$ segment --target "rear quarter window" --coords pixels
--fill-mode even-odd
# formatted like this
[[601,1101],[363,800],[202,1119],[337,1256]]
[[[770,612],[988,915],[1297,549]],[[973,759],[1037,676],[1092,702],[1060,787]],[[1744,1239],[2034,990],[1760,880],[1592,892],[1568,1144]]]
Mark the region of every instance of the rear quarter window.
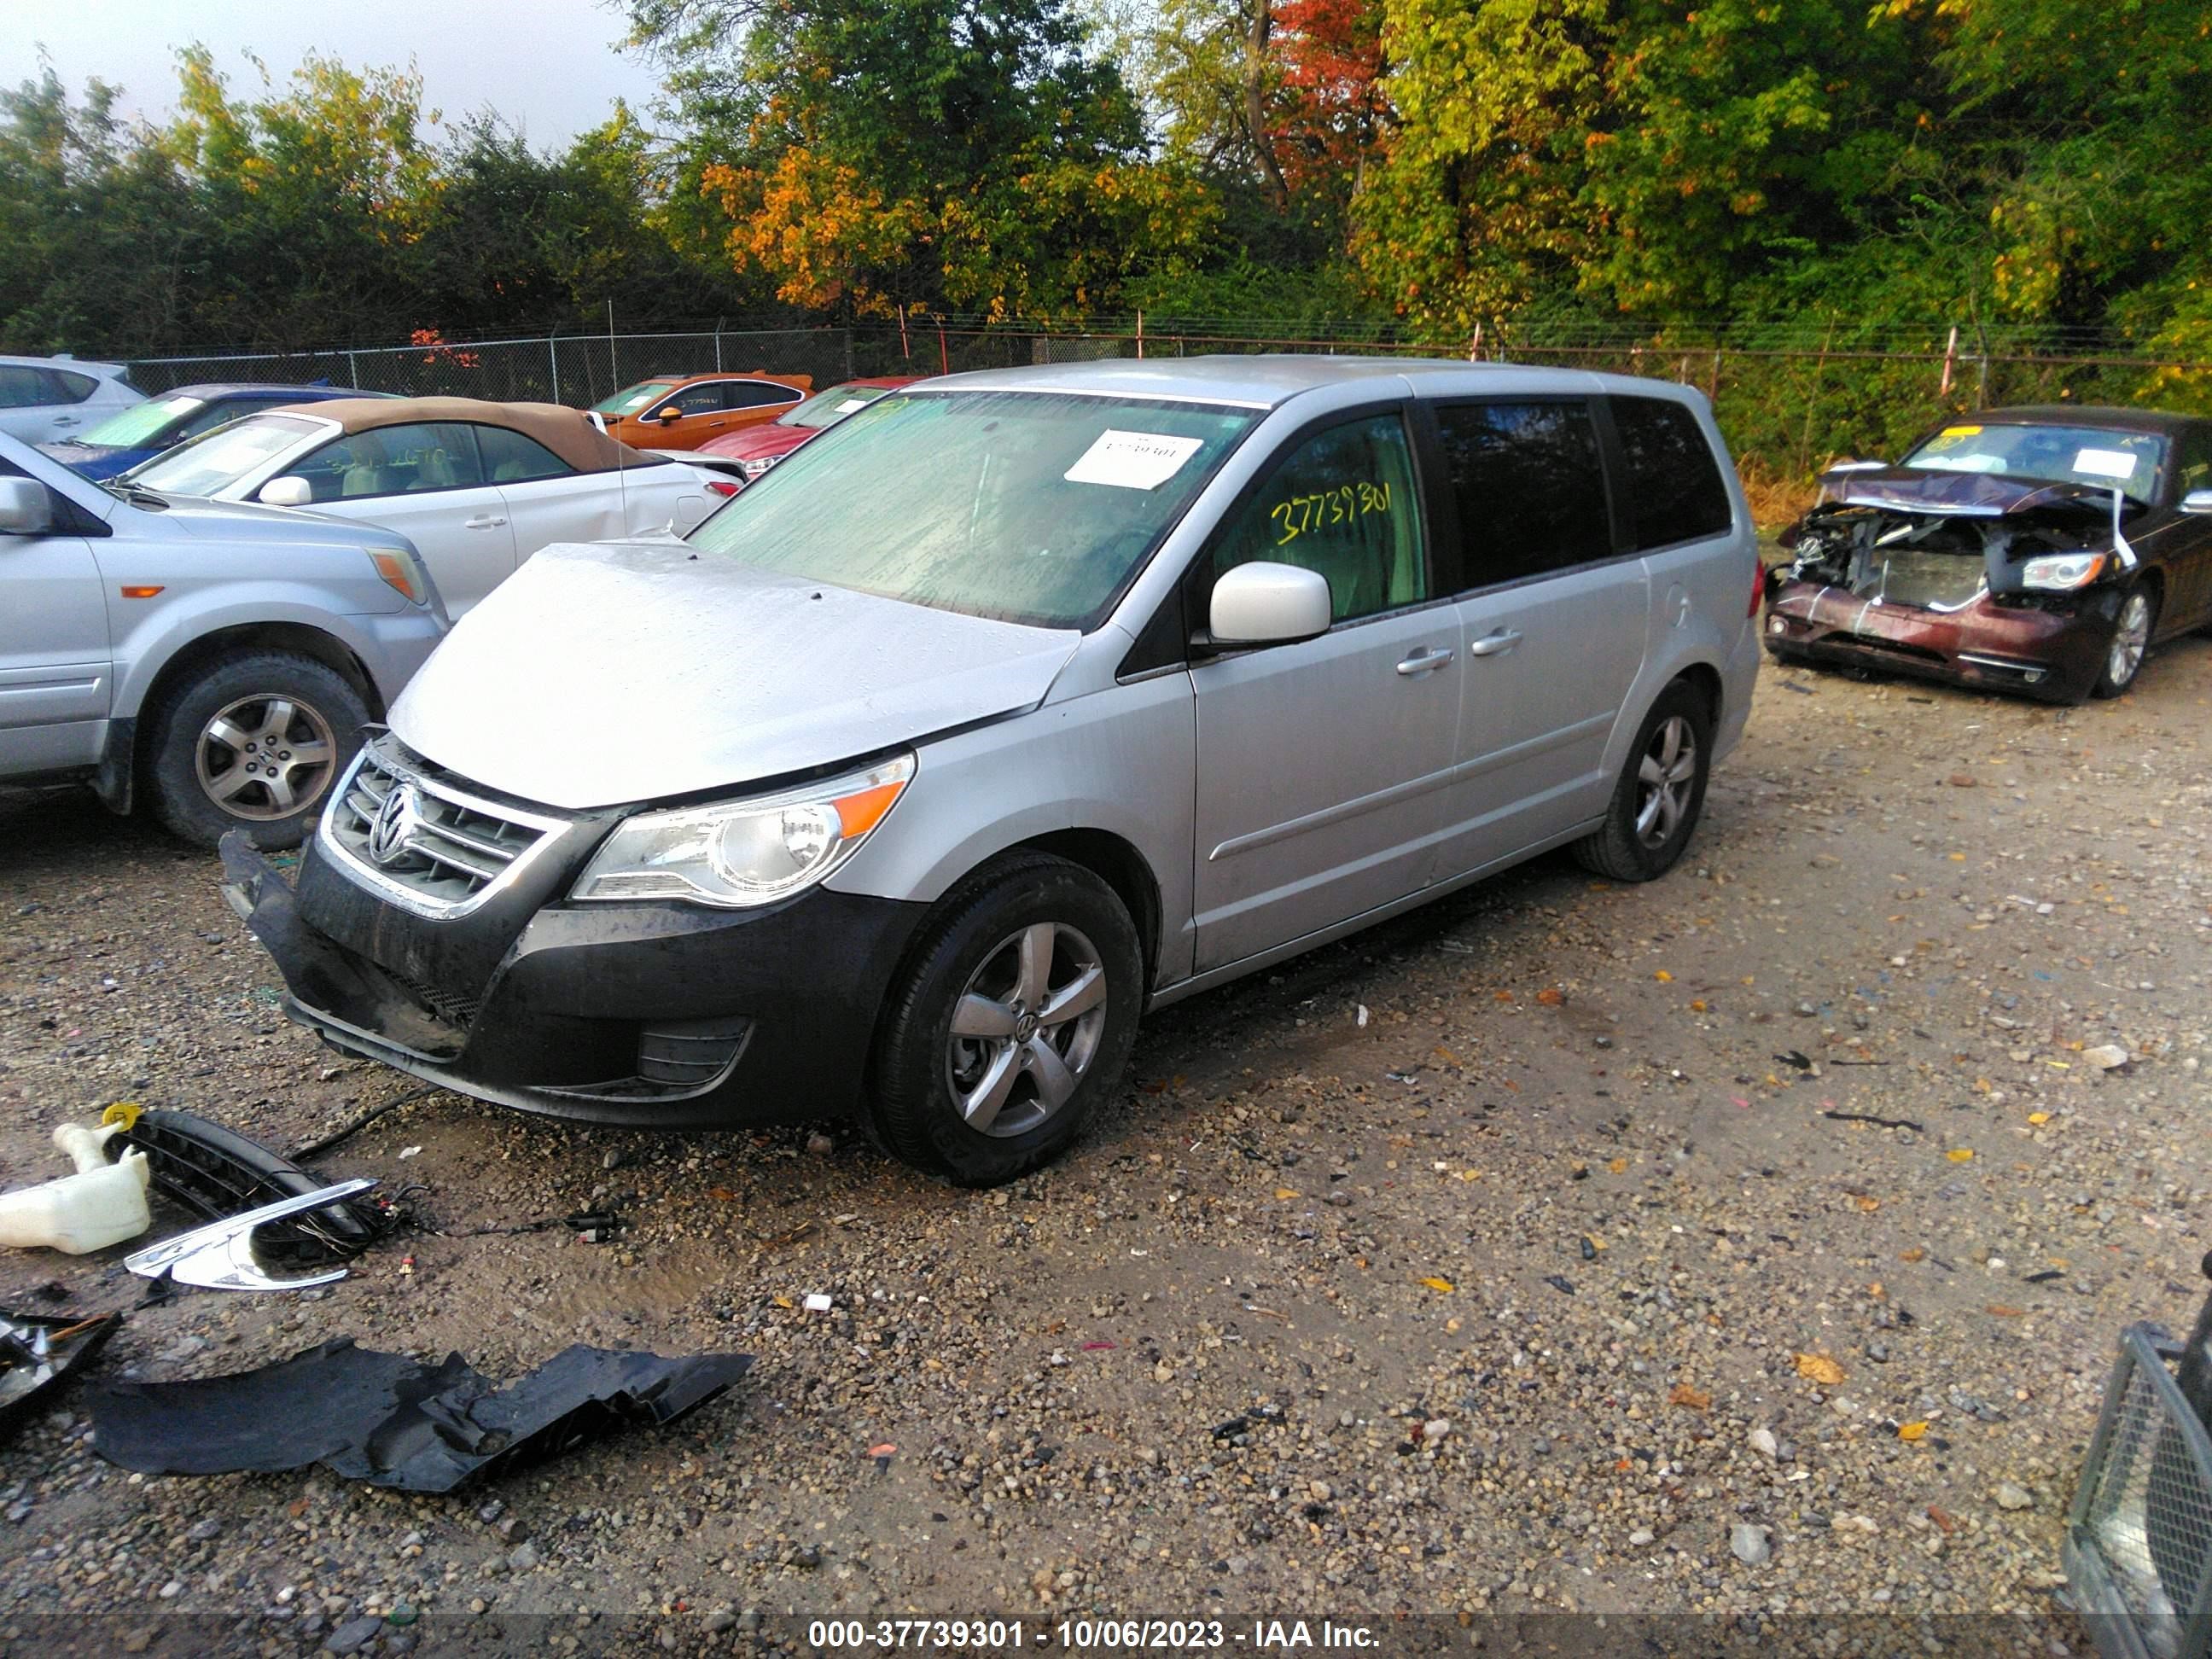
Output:
[[54,402],[72,404],[84,401],[97,389],[99,383],[95,378],[73,371],[49,369],[43,373],[52,391]]
[[1728,533],[1733,522],[1730,499],[1715,457],[1696,416],[1686,405],[1669,399],[1614,395],[1609,404],[1625,460],[1626,495],[1635,549],[1639,551]]
[[793,388],[773,382],[753,380],[730,382],[726,389],[726,407],[734,410],[793,404],[801,400],[804,394]]

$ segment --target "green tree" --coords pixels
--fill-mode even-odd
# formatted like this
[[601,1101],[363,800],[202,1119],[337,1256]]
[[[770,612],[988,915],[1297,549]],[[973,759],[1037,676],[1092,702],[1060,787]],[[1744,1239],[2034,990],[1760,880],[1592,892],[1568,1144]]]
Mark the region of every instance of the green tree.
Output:
[[1108,307],[1135,272],[1188,258],[1207,224],[1208,200],[1180,171],[1147,158],[1139,111],[1117,72],[1087,52],[1081,24],[1059,0],[897,0],[860,9],[828,0],[634,0],[634,38],[660,52],[691,133],[679,176],[692,177],[727,216],[726,251],[738,270],[765,272],[791,304],[878,313],[913,302],[1001,315],[1036,315]]

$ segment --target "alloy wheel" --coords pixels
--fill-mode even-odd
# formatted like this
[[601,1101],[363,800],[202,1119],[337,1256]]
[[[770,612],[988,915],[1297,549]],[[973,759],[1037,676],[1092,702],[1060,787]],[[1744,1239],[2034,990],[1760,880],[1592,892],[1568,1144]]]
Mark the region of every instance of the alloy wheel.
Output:
[[1108,988],[1103,959],[1086,935],[1066,924],[1039,921],[1000,942],[971,975],[953,1011],[945,1060],[946,1075],[957,1110],[969,1127],[995,1137],[1010,1138],[1032,1131],[1068,1103],[1097,1054],[1105,1029]]
[[1655,849],[1665,845],[1687,813],[1698,770],[1697,736],[1688,719],[1675,714],[1664,720],[1655,731],[1638,768],[1638,795],[1633,830],[1644,848]]
[[223,707],[203,729],[195,748],[195,769],[202,789],[223,812],[242,819],[265,821],[288,817],[319,799],[331,781],[339,750],[327,719],[311,704],[295,697],[264,694],[240,699]]
[[2151,623],[2151,607],[2148,595],[2139,588],[2129,595],[2124,605],[2109,651],[2107,678],[2114,688],[2123,688],[2130,683],[2146,655]]

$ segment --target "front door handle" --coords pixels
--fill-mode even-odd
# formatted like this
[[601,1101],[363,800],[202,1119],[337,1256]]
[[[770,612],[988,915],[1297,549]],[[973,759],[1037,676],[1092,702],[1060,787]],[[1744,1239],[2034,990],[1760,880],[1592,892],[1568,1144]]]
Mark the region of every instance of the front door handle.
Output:
[[505,516],[482,514],[465,521],[465,527],[471,529],[490,529],[504,526],[507,521]]
[[1523,637],[1518,630],[1501,629],[1473,642],[1469,647],[1470,656],[1481,657],[1499,654],[1511,650]]
[[82,423],[77,416],[56,416],[52,424],[58,428],[73,428]]
[[1402,677],[1413,677],[1435,671],[1448,665],[1452,659],[1455,652],[1449,647],[1425,647],[1396,665],[1396,672]]

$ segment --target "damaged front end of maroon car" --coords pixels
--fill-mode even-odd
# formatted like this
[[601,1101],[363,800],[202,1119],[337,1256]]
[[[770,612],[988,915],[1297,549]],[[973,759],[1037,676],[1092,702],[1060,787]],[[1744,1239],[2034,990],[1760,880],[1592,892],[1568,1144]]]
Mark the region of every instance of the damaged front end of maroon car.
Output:
[[1768,571],[1765,643],[1776,659],[1868,668],[2077,703],[2093,693],[2105,672],[2128,577],[2136,563],[2124,525],[2140,505],[2107,488],[1983,473],[1848,464],[1822,476],[1820,502],[1778,537],[1791,560]]

